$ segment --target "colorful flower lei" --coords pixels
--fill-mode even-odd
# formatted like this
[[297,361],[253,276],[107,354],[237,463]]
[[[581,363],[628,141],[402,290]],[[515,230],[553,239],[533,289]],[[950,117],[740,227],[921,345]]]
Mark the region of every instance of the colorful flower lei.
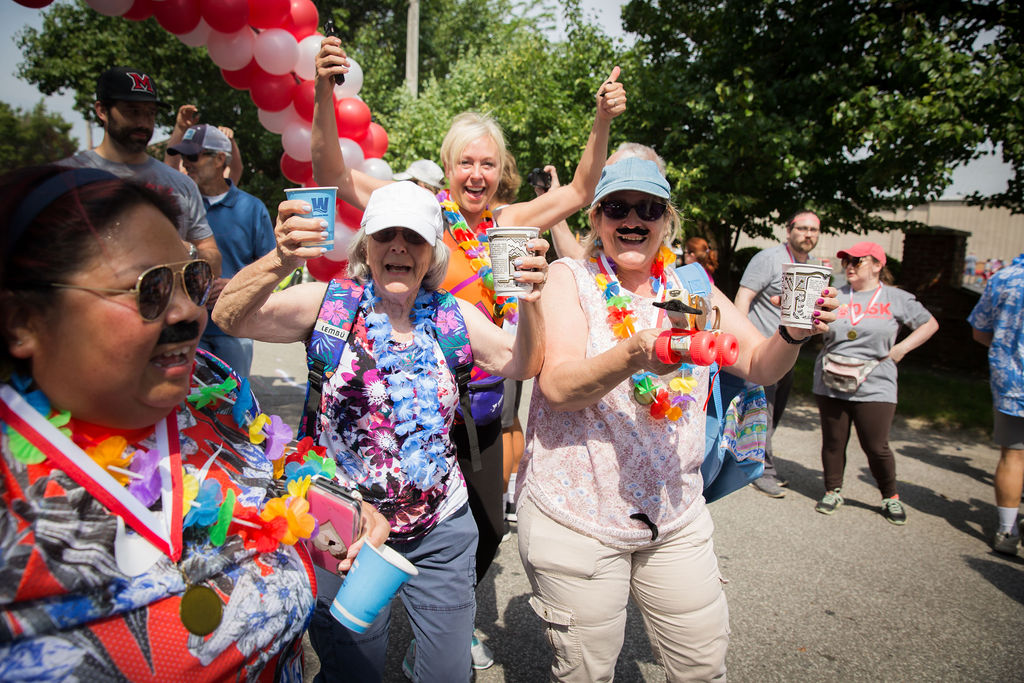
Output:
[[493,213],[488,209],[484,210],[481,221],[476,227],[475,231],[470,229],[457,204],[451,197],[449,190],[443,190],[436,195],[455,243],[465,252],[472,270],[478,274],[488,290],[493,300],[494,317],[506,319],[512,324],[516,324],[518,320],[518,305],[516,297],[493,297],[494,285],[489,254],[489,247],[486,229],[494,226]]
[[[697,378],[693,376],[693,366],[683,364],[679,370],[679,376],[672,378],[666,387],[657,375],[647,371],[642,371],[632,375],[633,397],[639,404],[648,406],[652,418],[676,421],[688,414],[691,408],[698,404],[692,393],[698,386]],[[607,320],[615,336],[620,339],[627,339],[636,333],[636,312],[630,307],[631,297],[624,292],[614,271],[614,264],[603,254],[590,258],[600,269],[594,280],[604,296],[608,313]],[[675,260],[675,254],[667,247],[662,245],[652,264],[650,280],[652,289],[656,297],[667,289],[670,266]]]
[[[407,478],[422,490],[430,489],[448,472],[447,445],[443,439],[437,438],[445,430],[445,422],[440,409],[440,399],[434,370],[436,363],[433,311],[433,294],[420,289],[414,303],[411,315],[414,331],[412,351],[412,367],[408,370],[401,368],[401,359],[390,347],[393,329],[388,316],[374,311],[366,316],[367,339],[371,342],[377,366],[384,373],[393,407],[391,416],[396,436],[406,436],[402,443],[399,466]],[[371,283],[366,286],[366,299],[371,310],[380,302]]]

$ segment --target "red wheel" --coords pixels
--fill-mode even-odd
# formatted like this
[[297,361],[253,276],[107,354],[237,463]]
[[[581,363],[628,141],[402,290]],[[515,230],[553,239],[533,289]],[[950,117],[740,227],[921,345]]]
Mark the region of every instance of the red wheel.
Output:
[[739,352],[738,347],[738,341],[734,335],[725,333],[720,335],[717,341],[717,361],[720,366],[724,367],[732,365],[737,361]]
[[692,362],[697,365],[706,366],[711,364],[715,361],[717,344],[714,335],[706,331],[701,331],[694,334],[691,338],[689,351]]
[[656,356],[662,363],[669,364],[679,363],[682,359],[681,354],[673,350],[670,345],[672,336],[671,331],[665,331],[658,336],[655,342],[654,348]]

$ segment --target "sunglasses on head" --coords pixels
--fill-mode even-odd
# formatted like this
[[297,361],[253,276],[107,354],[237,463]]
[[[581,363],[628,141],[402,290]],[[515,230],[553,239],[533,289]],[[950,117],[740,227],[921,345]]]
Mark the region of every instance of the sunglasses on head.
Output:
[[634,210],[640,219],[646,221],[655,221],[662,217],[668,207],[666,203],[653,199],[644,199],[634,204],[618,199],[606,199],[599,204],[602,212],[608,219],[619,220],[626,218],[631,210]]
[[84,290],[105,293],[134,293],[140,315],[146,321],[153,321],[159,319],[170,305],[176,280],[180,275],[183,290],[193,303],[199,306],[205,305],[214,277],[210,264],[204,260],[198,259],[189,261],[156,266],[148,269],[139,276],[134,286],[130,289],[101,288],[59,283],[51,283],[52,287]]
[[866,258],[863,256],[858,256],[854,257],[846,257],[841,260],[843,267],[853,266],[854,268],[859,267],[860,263]]
[[374,233],[370,236],[378,243],[390,243],[401,232],[404,240],[407,244],[414,245],[422,245],[427,243],[426,239],[418,233],[406,228],[390,227]]

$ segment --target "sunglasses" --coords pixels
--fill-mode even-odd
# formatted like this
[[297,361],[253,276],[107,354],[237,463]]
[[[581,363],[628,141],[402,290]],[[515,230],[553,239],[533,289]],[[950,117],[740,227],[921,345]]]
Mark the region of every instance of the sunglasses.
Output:
[[[133,288],[129,289],[101,288],[50,282],[51,287],[74,289],[107,293],[134,293],[140,315],[147,322],[155,321],[163,315],[171,301],[176,278],[180,275],[183,290],[193,303],[199,306],[205,305],[214,278],[212,268],[207,261],[198,259],[189,261],[156,266],[144,271],[138,278]],[[174,266],[182,266],[176,270]]]
[[608,199],[601,202],[600,209],[608,219],[619,220],[626,218],[631,210],[634,210],[640,219],[646,221],[655,221],[663,216],[667,208],[666,203],[652,199],[645,199],[633,204],[617,199]]
[[847,257],[840,260],[844,268],[851,266],[857,268],[865,257],[861,256],[855,257]]
[[390,227],[374,233],[370,236],[378,243],[388,243],[394,240],[400,231],[405,242],[410,245],[419,246],[427,243],[426,239],[418,233],[406,228]]
[[182,154],[181,156],[185,159],[192,163],[196,163],[200,156],[212,156],[217,154],[219,152],[204,151],[198,154]]

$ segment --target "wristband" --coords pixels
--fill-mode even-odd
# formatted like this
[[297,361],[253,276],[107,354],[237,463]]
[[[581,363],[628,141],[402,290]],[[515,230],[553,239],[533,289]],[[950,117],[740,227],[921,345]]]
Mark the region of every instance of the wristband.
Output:
[[779,324],[778,330],[780,337],[787,343],[793,345],[801,345],[806,343],[810,340],[810,336],[797,340],[791,336],[785,326]]

